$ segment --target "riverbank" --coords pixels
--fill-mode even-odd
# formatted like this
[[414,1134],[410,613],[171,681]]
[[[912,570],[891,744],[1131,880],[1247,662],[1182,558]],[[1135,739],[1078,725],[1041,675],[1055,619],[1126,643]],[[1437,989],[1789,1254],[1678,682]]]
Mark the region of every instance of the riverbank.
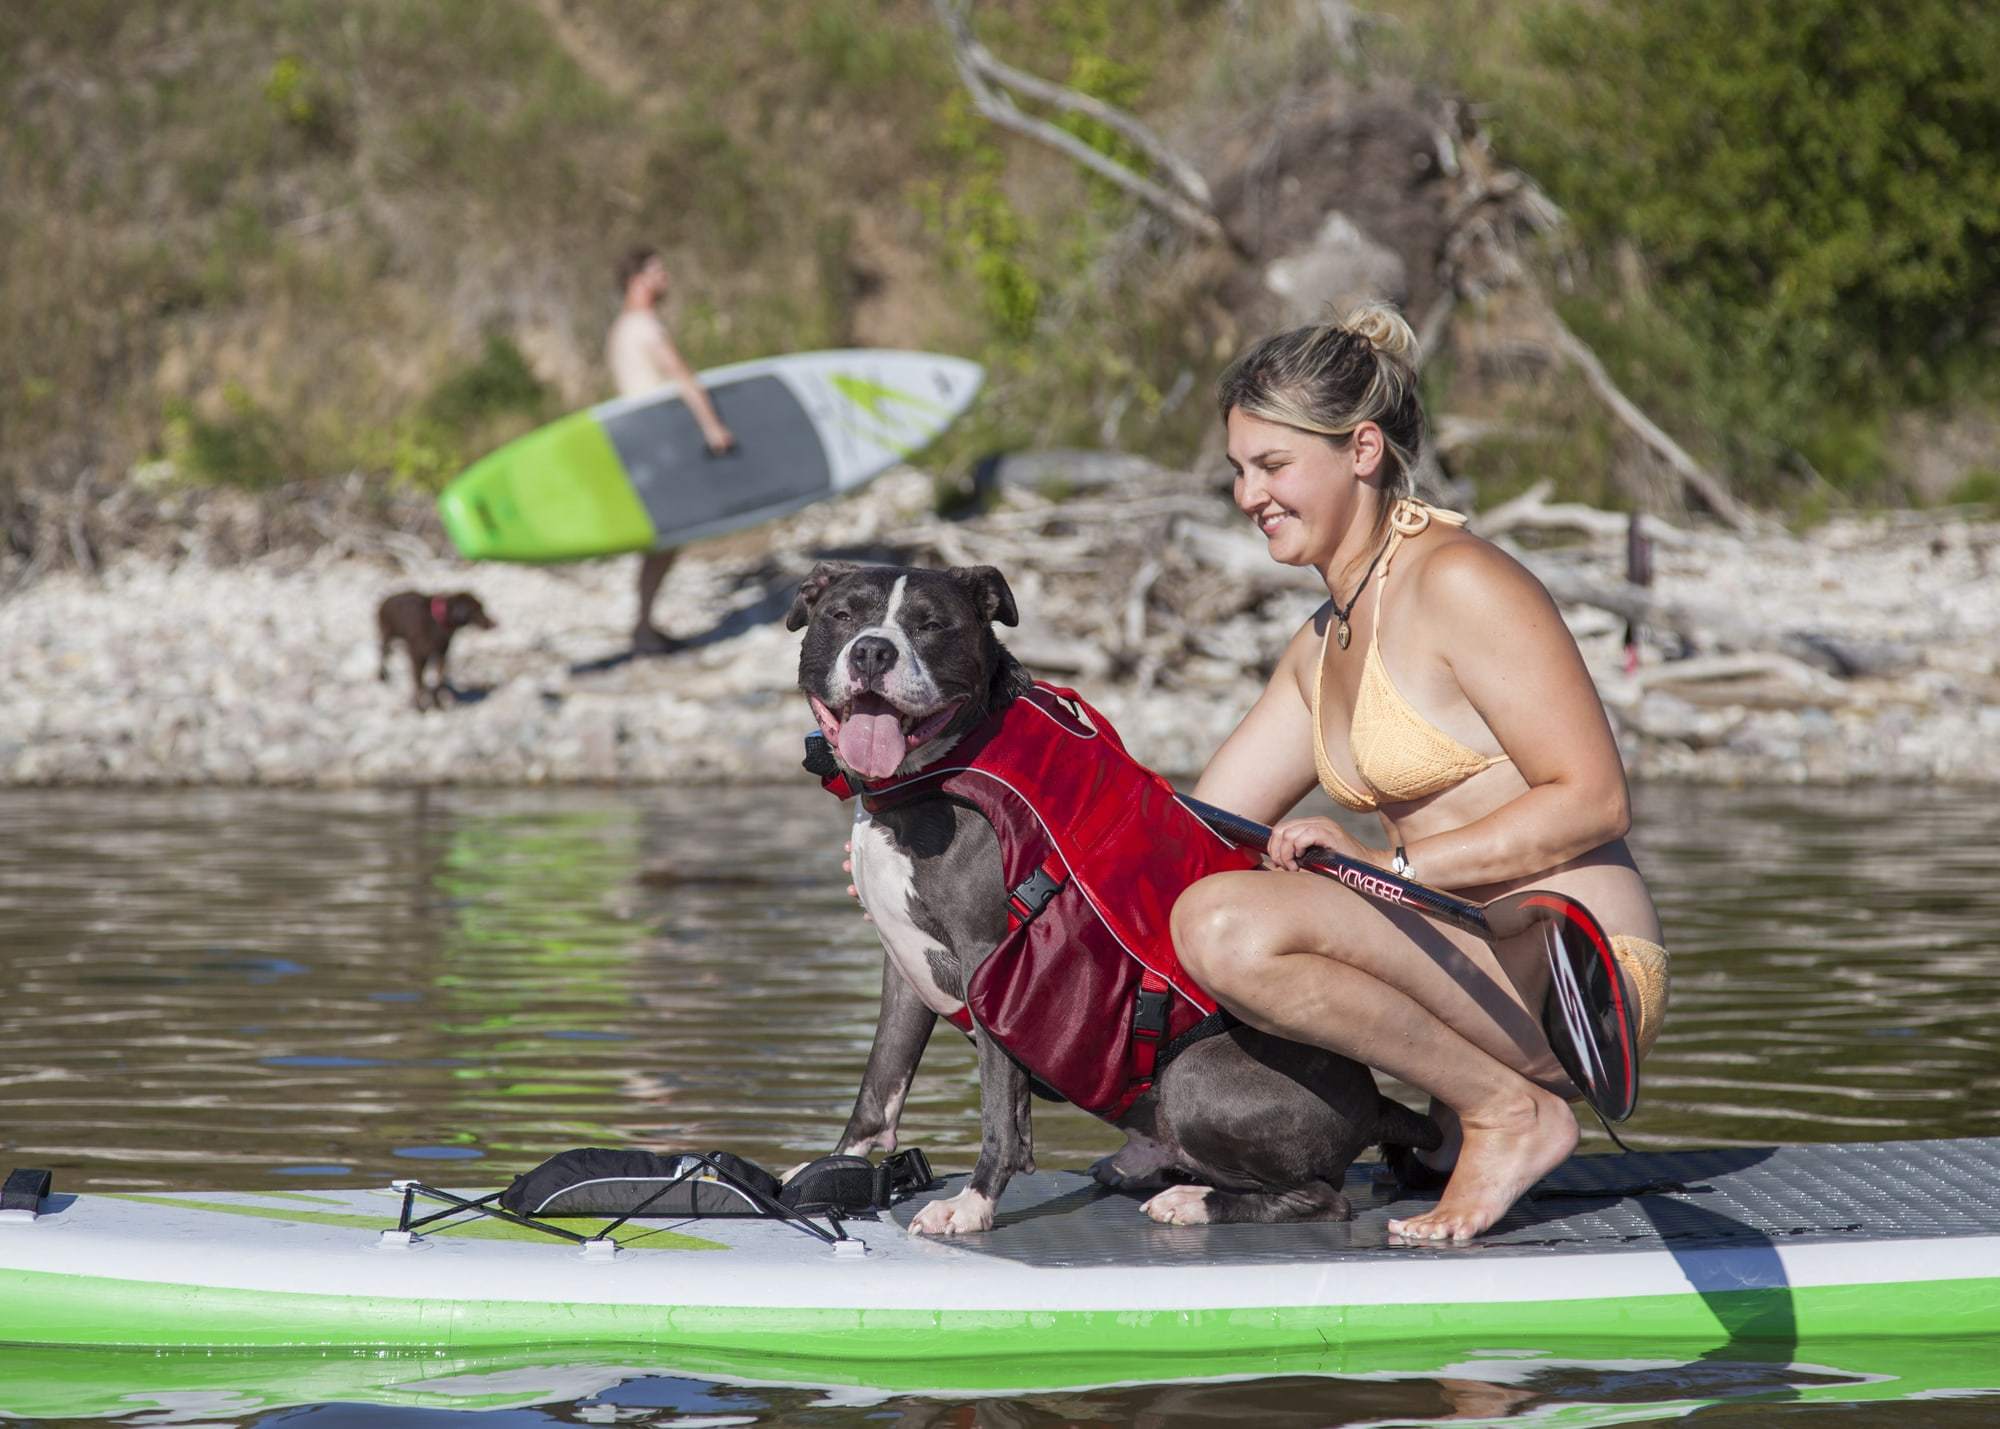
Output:
[[[991,561],[1010,575],[1024,618],[1005,639],[1036,672],[1079,686],[1116,722],[1139,757],[1179,774],[1196,770],[1256,695],[1272,657],[1318,601],[1311,575],[1274,566],[1213,487],[1152,468],[1124,474],[1116,501],[1085,492],[1054,502],[1033,484],[1005,484],[998,508],[966,522],[937,518],[930,479],[912,470],[889,475],[864,493],[751,534],[691,548],[670,574],[660,604],[664,624],[691,644],[672,656],[622,660],[633,607],[632,558],[555,568],[467,566],[424,539],[332,540],[235,563],[128,554],[94,575],[53,572],[0,599],[0,784],[305,785],[671,781],[716,784],[794,780],[808,715],[794,688],[797,638],[781,626],[795,584],[818,553],[925,563]],[[1653,525],[1655,580],[1649,591],[1624,584],[1623,518],[1530,500],[1483,513],[1474,526],[1513,546],[1563,601],[1637,779],[1796,783],[1889,780],[2000,785],[2000,522],[1929,513],[1834,520],[1804,538],[1773,530],[1749,536]],[[412,708],[409,668],[399,649],[379,684],[373,609],[385,594],[404,589],[477,591],[500,628],[461,633],[451,652],[457,705],[428,715]],[[1637,615],[1643,635],[1637,671],[1625,670],[1624,628]]]

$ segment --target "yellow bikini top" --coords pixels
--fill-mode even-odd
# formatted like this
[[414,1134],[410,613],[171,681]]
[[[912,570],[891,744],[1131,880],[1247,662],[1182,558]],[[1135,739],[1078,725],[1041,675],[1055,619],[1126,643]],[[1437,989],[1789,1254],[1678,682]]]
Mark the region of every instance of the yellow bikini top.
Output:
[[1321,785],[1336,802],[1356,812],[1374,812],[1384,803],[1406,802],[1440,792],[1506,759],[1506,755],[1483,756],[1429,722],[1401,695],[1387,675],[1379,651],[1382,605],[1381,586],[1386,584],[1395,554],[1403,540],[1422,533],[1433,519],[1452,525],[1464,525],[1465,516],[1435,509],[1416,499],[1403,499],[1391,513],[1391,536],[1382,558],[1374,629],[1370,638],[1349,732],[1349,752],[1367,793],[1351,788],[1327,758],[1321,714],[1321,693],[1326,676],[1327,642],[1335,622],[1329,617],[1312,690],[1311,708],[1315,763]]

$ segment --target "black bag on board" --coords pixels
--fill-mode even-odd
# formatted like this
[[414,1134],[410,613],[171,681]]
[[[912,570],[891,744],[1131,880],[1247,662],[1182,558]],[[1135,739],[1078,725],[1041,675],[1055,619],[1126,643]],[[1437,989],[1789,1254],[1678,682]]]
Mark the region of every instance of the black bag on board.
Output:
[[935,1182],[926,1158],[918,1147],[896,1152],[876,1165],[859,1156],[827,1156],[808,1163],[786,1184],[762,1167],[727,1152],[659,1154],[643,1150],[592,1148],[563,1151],[515,1179],[499,1198],[501,1207],[521,1216],[673,1218],[780,1215],[786,1210],[813,1215],[830,1210],[849,1215],[884,1209]]

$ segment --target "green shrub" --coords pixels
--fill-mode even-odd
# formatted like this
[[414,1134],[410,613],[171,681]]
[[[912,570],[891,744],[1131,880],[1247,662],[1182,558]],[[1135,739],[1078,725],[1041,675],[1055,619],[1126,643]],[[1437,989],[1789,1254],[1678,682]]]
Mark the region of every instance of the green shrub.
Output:
[[422,404],[422,415],[427,422],[459,434],[497,416],[518,415],[537,418],[547,414],[551,396],[545,384],[536,376],[516,344],[502,332],[488,332],[480,356],[450,372],[435,385]]
[[879,6],[859,0],[817,0],[799,30],[797,42],[801,55],[809,61],[820,84],[860,97],[873,98],[896,90],[905,80],[911,37],[886,21]]
[[1002,342],[1024,342],[1031,334],[1042,304],[1042,284],[1028,265],[1034,238],[1003,186],[1006,158],[962,91],[956,91],[942,104],[932,142],[949,177],[921,186],[917,198],[947,267],[973,277],[986,323]]
[[341,152],[350,147],[341,102],[326,79],[310,69],[298,55],[286,53],[273,64],[264,84],[264,97],[276,119],[312,149],[328,152]]
[[352,444],[354,458],[364,466],[386,470],[396,483],[434,490],[476,458],[557,414],[555,396],[533,371],[515,343],[504,332],[488,332],[479,355],[445,373],[411,411],[378,434],[359,436]]
[[1546,70],[1507,107],[1504,129],[1512,154],[1541,179],[1594,243],[1634,242],[1659,292],[1655,331],[1679,330],[1664,346],[1705,353],[1701,389],[1739,388],[1730,439],[1735,456],[1769,472],[1787,447],[1806,449],[1829,480],[1853,486],[1881,479],[1874,457],[1843,442],[1808,436],[1828,425],[1848,429],[1853,406],[1938,401],[1990,356],[1979,335],[2000,315],[2000,89],[1991,60],[2000,50],[2000,7],[1961,0],[1911,0],[1899,6],[1856,6],[1845,0],[1685,0],[1673,5],[1605,5],[1567,0],[1538,15],[1529,37]]
[[2000,470],[1980,469],[1970,473],[1955,485],[1947,497],[1947,504],[2000,506]]
[[292,474],[290,444],[282,423],[238,385],[230,384],[224,391],[220,416],[207,417],[186,401],[169,402],[166,413],[168,450],[183,476],[192,482],[257,490],[280,485]]

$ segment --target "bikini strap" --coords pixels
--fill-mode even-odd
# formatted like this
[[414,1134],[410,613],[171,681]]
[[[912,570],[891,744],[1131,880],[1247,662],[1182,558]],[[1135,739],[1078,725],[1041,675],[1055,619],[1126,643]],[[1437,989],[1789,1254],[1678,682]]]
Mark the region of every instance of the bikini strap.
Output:
[[1434,507],[1420,498],[1406,497],[1398,500],[1390,515],[1391,536],[1383,554],[1377,596],[1376,617],[1370,639],[1371,646],[1379,646],[1382,610],[1386,582],[1396,552],[1405,540],[1423,534],[1434,520],[1446,525],[1463,527],[1468,520],[1464,514]]

